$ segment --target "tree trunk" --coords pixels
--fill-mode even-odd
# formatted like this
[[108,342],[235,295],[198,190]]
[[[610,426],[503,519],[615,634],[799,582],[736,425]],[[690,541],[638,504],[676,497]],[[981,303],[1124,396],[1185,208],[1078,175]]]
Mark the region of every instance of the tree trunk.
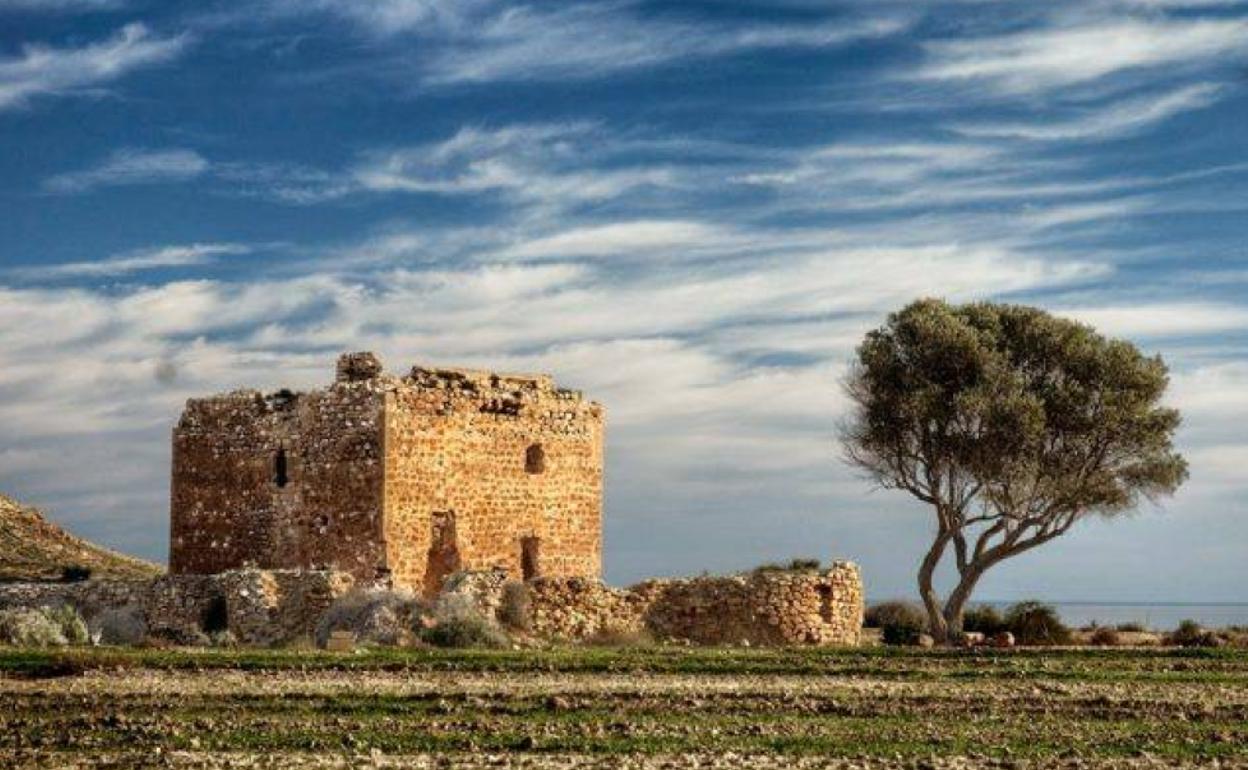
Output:
[[950,538],[948,533],[940,532],[922,561],[918,575],[919,592],[928,615],[930,633],[937,643],[945,643],[948,638],[948,627],[940,605],[940,601],[933,584],[933,576]]
[[970,569],[963,575],[959,583],[950,594],[945,604],[943,615],[945,621],[948,640],[954,640],[962,634],[964,608],[972,593],[976,584],[983,573],[983,569],[972,564]]

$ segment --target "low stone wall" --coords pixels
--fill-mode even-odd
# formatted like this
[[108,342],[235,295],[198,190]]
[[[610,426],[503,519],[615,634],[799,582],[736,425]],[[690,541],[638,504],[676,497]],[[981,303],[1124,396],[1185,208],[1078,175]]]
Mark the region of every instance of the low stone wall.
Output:
[[[838,562],[826,571],[766,571],[734,576],[646,581],[627,589],[610,588],[599,581],[580,578],[539,578],[529,582],[531,632],[538,636],[580,641],[601,634],[648,633],[658,639],[686,640],[697,644],[810,645],[859,644],[863,611],[863,595],[859,569],[851,562]],[[458,576],[454,591],[468,597],[488,616],[499,613],[504,575],[486,572]]]
[[89,623],[102,612],[131,605],[141,607],[149,636],[185,643],[203,642],[210,631],[228,630],[240,644],[267,646],[311,636],[321,615],[335,599],[353,589],[353,580],[349,574],[335,571],[241,569],[213,575],[167,575],[148,581],[85,581],[77,583],[22,583],[0,584],[0,608],[70,605],[77,609]]
[[[767,571],[734,576],[649,581],[621,590],[587,578],[538,578],[528,583],[530,631],[539,637],[581,641],[602,634],[647,633],[660,640],[683,640],[698,644],[813,645],[859,643],[864,597],[857,566],[841,561],[825,571]],[[328,605],[355,587],[351,575],[335,571],[241,569],[213,575],[167,575],[151,581],[86,581],[79,583],[34,583],[0,584],[0,607],[72,604],[89,620],[104,610],[133,605],[141,606],[149,635],[184,643],[203,643],[210,632],[228,629],[239,644],[267,646],[310,637]],[[464,572],[450,578],[443,600],[460,595],[489,617],[504,617],[503,596],[508,577],[504,571]]]
[[212,625],[223,624],[240,644],[269,646],[311,636],[320,617],[333,601],[353,588],[355,580],[346,572],[317,570],[276,570],[240,569],[213,575],[167,575],[152,583],[144,608],[150,634],[181,640],[215,630]]
[[89,619],[106,610],[141,603],[150,585],[150,580],[123,580],[101,579],[76,582],[28,582],[0,583],[0,609],[70,605],[76,608],[85,618]]

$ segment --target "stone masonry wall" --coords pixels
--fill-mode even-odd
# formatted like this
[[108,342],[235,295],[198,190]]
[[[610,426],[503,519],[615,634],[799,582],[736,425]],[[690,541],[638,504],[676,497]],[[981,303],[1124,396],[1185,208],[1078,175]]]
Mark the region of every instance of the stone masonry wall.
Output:
[[198,634],[212,631],[204,625],[214,611],[214,604],[223,603],[226,629],[242,644],[264,646],[310,638],[320,617],[333,601],[351,590],[356,581],[349,573],[335,571],[243,569],[212,575],[169,575],[154,581],[143,606],[150,634],[178,640],[194,639]]
[[436,594],[446,576],[463,569],[501,568],[519,579],[541,575],[598,577],[601,567],[602,407],[540,375],[499,375],[480,371],[416,368],[404,378],[385,375],[372,354],[348,354],[339,359],[335,384],[309,393],[243,391],[190,401],[174,433],[170,569],[173,574],[210,574],[243,567],[336,569],[351,573],[360,583],[388,577],[397,586]]
[[549,377],[497,376],[490,373],[417,369],[401,387],[387,394],[385,493],[387,547],[395,584],[421,589],[428,597],[437,593],[446,577],[458,570],[500,568],[516,579],[546,576],[599,576],[601,568],[602,408],[574,392],[555,388]]
[[170,572],[208,574],[250,566],[270,569],[325,568],[345,570],[361,580],[372,580],[385,565],[381,531],[381,400],[374,384],[367,382],[341,382],[328,389],[304,394],[281,392],[265,397],[254,391],[241,391],[218,397],[190,401],[174,433]]
[[[350,591],[356,582],[349,573],[332,571],[242,569],[211,575],[196,574],[170,575],[143,581],[93,580],[74,583],[0,583],[0,608],[71,605],[90,623],[104,611],[131,606],[140,607],[150,636],[186,643],[202,642],[211,630],[229,630],[240,644],[266,646],[311,637],[317,622],[332,601]],[[206,622],[216,612],[223,608],[224,629],[207,629]]]
[[[661,640],[682,640],[697,644],[810,645],[857,645],[860,640],[864,598],[859,570],[852,562],[838,562],[824,572],[761,572],[735,576],[646,581],[627,589],[610,588],[597,580],[578,578],[540,578],[529,582],[531,631],[538,636],[579,641],[604,633],[648,633]],[[456,590],[473,600],[484,611],[491,614],[499,610],[501,587],[507,578],[499,572],[459,577],[454,583]]]

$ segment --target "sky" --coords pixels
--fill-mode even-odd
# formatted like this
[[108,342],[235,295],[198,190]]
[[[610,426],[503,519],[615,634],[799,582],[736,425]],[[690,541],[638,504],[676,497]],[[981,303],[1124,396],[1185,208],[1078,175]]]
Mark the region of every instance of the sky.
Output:
[[870,599],[915,595],[914,569],[934,530],[933,514],[901,492],[876,490],[842,462],[835,427],[847,408],[841,384],[859,339],[892,311],[921,296],[1032,303],[1128,339],[1172,365],[1169,399],[1186,417],[1177,441],[1193,467],[1190,481],[1174,498],[1113,522],[1090,520],[1057,541],[997,567],[981,582],[978,597],[1145,601],[1248,601],[1248,142],[1248,0],[928,0],[768,0],[509,2],[490,0],[258,0],[249,4],[131,0],[0,0],[0,488],[83,536],[158,561],[167,556],[170,431],[187,397],[240,388],[318,387],[331,381],[338,352],[374,349],[396,374],[418,363],[548,372],[607,406],[605,560],[608,581],[735,570],[794,556],[859,562]]

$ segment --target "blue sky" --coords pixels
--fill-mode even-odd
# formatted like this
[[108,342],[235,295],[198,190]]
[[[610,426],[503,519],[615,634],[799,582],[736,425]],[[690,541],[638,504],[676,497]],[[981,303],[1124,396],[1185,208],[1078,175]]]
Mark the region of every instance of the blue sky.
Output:
[[489,0],[269,0],[246,5],[128,0],[0,0],[0,490],[45,507],[54,519],[110,545],[159,560],[167,548],[168,434],[186,397],[239,387],[315,386],[329,381],[338,351],[374,348],[395,372],[419,362],[547,371],[607,404],[609,420],[605,561],[609,580],[735,569],[795,555],[860,561],[873,598],[913,593],[913,569],[931,531],[931,515],[900,493],[874,492],[839,462],[833,429],[846,404],[838,385],[860,336],[915,296],[1029,302],[1088,322],[1165,356],[1174,372],[1171,400],[1187,417],[1179,440],[1194,470],[1177,498],[1116,523],[1087,522],[1062,540],[998,568],[980,584],[983,598],[1245,601],[1248,542],[1248,225],[1248,1],[1206,0],[952,1],[599,2],[510,4]]

